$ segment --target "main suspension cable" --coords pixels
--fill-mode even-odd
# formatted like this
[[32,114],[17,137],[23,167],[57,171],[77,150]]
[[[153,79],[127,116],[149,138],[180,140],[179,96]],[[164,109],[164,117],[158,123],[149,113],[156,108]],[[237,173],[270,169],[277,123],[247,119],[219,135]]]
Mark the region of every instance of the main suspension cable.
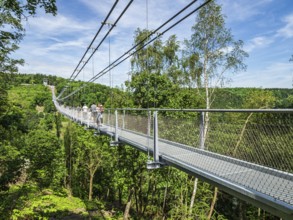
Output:
[[71,79],[73,78],[74,74],[77,70],[79,66],[82,62],[84,58],[88,52],[92,47],[92,46],[96,39],[99,34],[104,26],[106,21],[107,21],[111,14],[115,8],[119,0],[116,0],[112,7],[108,13],[106,17],[102,23],[99,29],[92,40],[87,49],[80,60],[78,64],[71,75],[70,78]]
[[[147,40],[151,36],[158,31],[175,18],[191,6],[196,2],[197,2],[197,0],[193,0],[192,2],[187,5],[182,9],[170,18],[156,29],[153,31],[143,39],[140,41],[121,56],[118,58],[111,64],[98,73],[97,73],[95,77],[91,78],[88,82],[93,82],[101,76],[102,76],[110,70],[106,71],[109,68],[114,64],[124,57],[124,56],[128,54],[134,49]],[[105,39],[114,26],[117,22],[117,19],[116,21],[112,27],[105,36],[100,43],[96,49],[93,53],[94,53],[101,44]],[[61,99],[59,97],[59,100],[63,100],[70,96],[71,94],[70,94],[65,97]],[[118,63],[118,64],[122,63],[125,59],[126,60],[129,56],[127,58],[122,60],[123,61]],[[82,68],[87,64],[85,62]],[[131,0],[128,5],[133,2]],[[71,93],[74,94],[75,94],[75,92]],[[134,53],[131,54],[131,55],[132,56]],[[126,11],[125,9],[123,12]],[[89,60],[91,58],[90,56]],[[117,66],[116,64],[115,66]],[[79,71],[80,73],[80,70]]]
[[[96,38],[106,23],[112,12],[116,6],[119,0],[116,0],[116,1],[112,7],[108,14],[102,23],[102,24],[92,41],[84,54],[79,62],[77,66],[70,77],[70,79],[68,79],[72,81],[75,80],[82,70],[86,65],[91,58],[98,49],[103,42],[112,30],[114,26],[115,26],[130,6],[132,4],[133,0],[129,1],[129,2],[125,8],[115,22],[113,26],[107,33],[96,48],[94,48],[90,56],[87,60],[88,61],[83,61],[84,58],[93,44]],[[83,63],[82,67],[79,70],[78,67]],[[59,101],[62,94],[58,96]],[[74,76],[74,74],[77,70],[77,72]],[[66,88],[65,89],[66,91]]]
[[[110,70],[114,68],[119,65],[127,59],[141,50],[146,46],[148,45],[163,35],[168,31],[173,28],[187,18],[213,0],[207,0],[207,1],[193,10],[185,16],[179,20],[162,32],[157,34],[158,35],[143,45],[138,48],[138,49],[131,53],[129,53],[133,48],[132,48],[125,53],[114,61],[112,64],[105,68],[97,74],[96,75],[96,76],[88,81],[89,82],[93,82],[105,74]],[[134,46],[138,47],[137,46],[142,42],[140,42]],[[119,62],[118,61],[122,58],[123,58],[123,59]],[[124,58],[125,55],[129,55]],[[152,34],[148,35],[151,36]],[[117,62],[119,63],[115,63]]]
[[[110,33],[119,21],[121,18],[125,13],[130,6],[132,4],[133,0],[130,0],[129,2],[122,12],[113,24],[106,34],[95,49],[94,50],[89,57],[82,66],[80,70],[78,72],[73,78],[74,81],[80,72],[82,68],[83,69],[86,66],[88,62],[92,57],[94,54],[98,49]],[[106,25],[106,22],[105,23]]]
[[[119,65],[130,57],[138,52],[146,46],[151,43],[158,38],[177,25],[190,16],[194,13],[199,10],[207,4],[213,0],[207,0],[207,1],[196,8],[179,20],[162,32],[157,34],[155,37],[143,45],[133,52],[131,54],[130,52],[137,47],[147,39],[147,37],[145,37],[145,38],[130,49],[121,56],[115,60],[112,64],[108,66],[98,73],[97,72],[96,76],[89,80],[88,82],[93,82],[99,78],[107,73],[112,69]],[[150,34],[148,35],[150,36],[157,32],[160,29],[176,17],[189,7],[191,6],[191,3],[190,3],[181,10],[175,15],[171,17],[171,18]],[[64,97],[58,100],[64,100],[77,92],[85,86],[88,86],[86,85],[85,85],[81,87],[81,88],[74,91],[65,97]],[[192,3],[194,3],[198,0],[194,0]],[[124,58],[122,58],[126,55],[129,55]]]
[[[112,64],[105,68],[97,74],[95,74],[97,75],[88,81],[91,82],[92,82],[99,78],[99,74],[103,73],[105,71],[121,59],[126,55],[127,55],[133,50],[150,38],[150,36],[151,36],[157,32],[167,24],[183,12],[191,6],[198,0],[194,0],[178,12],[165,22],[156,29],[149,34],[144,38],[132,47],[122,55],[113,62]],[[199,9],[197,8],[196,10],[191,13],[193,13]],[[127,57],[127,58],[133,55],[134,53],[131,54],[131,55]],[[143,48],[145,46],[144,44]],[[123,61],[125,60],[124,58]],[[120,61],[119,64],[121,63]],[[212,0],[208,0],[210,1]],[[96,78],[97,76],[98,78]]]

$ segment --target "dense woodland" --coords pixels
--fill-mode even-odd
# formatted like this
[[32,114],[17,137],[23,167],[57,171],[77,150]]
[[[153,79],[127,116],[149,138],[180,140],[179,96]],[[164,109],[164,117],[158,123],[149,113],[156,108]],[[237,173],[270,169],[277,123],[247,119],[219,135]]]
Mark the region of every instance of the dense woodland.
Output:
[[[199,179],[194,205],[190,211],[190,203],[195,177],[168,166],[161,169],[149,171],[146,167],[147,155],[127,146],[110,147],[108,136],[96,136],[92,130],[86,130],[81,126],[70,121],[58,113],[53,106],[50,90],[42,84],[45,77],[50,84],[54,84],[58,88],[65,84],[67,80],[54,76],[46,76],[39,74],[1,74],[1,110],[0,121],[1,149],[0,166],[1,174],[0,215],[5,219],[63,218],[67,217],[101,219],[99,218],[114,219],[123,218],[125,207],[130,204],[129,217],[135,219],[208,219],[215,188]],[[283,108],[292,107],[292,101],[293,89],[288,89],[225,88],[217,90],[217,97],[220,101],[215,101],[215,108],[222,108],[226,106],[233,108],[241,108],[245,107],[252,94],[269,94],[269,100],[274,99],[274,107]],[[210,219],[276,219],[268,213],[250,205],[219,190],[216,203]],[[112,106],[132,107],[137,105],[132,95],[117,88],[112,90],[107,86],[96,84],[90,84],[73,102],[82,101],[89,104],[94,100],[102,100],[109,108],[111,103],[108,94],[113,93]],[[183,89],[176,91],[176,97],[168,98],[171,107],[180,108],[183,100],[187,103],[193,102],[192,95],[197,89]],[[163,106],[168,108],[168,103]]]
[[[56,14],[55,0],[45,0],[40,3],[30,0],[26,6],[17,1],[10,4],[4,2],[0,10],[3,18],[0,22],[0,26],[11,25],[16,31],[12,33],[0,31],[1,40],[6,39],[1,45],[0,70],[0,219],[253,219],[280,219],[267,212],[244,202],[199,179],[169,166],[152,171],[145,169],[148,156],[128,146],[109,147],[109,139],[68,120],[58,113],[53,105],[51,92],[43,83],[45,78],[50,85],[55,85],[57,95],[66,87],[63,97],[72,94],[77,88],[84,87],[73,95],[62,101],[64,105],[73,106],[89,105],[99,102],[104,104],[105,108],[129,107],[150,108],[204,108],[208,109],[255,108],[293,108],[293,89],[227,88],[223,87],[234,76],[230,74],[245,70],[245,59],[248,55],[243,49],[243,41],[234,40],[230,30],[225,27],[225,20],[220,7],[213,1],[198,13],[197,22],[192,27],[193,35],[183,43],[178,42],[174,34],[164,41],[160,37],[151,44],[136,51],[131,60],[131,78],[120,88],[113,88],[95,83],[87,83],[80,81],[71,81],[55,76],[47,76],[40,74],[18,74],[16,65],[24,61],[11,59],[10,54],[15,51],[24,33],[21,23],[24,14],[34,15],[38,6],[43,7],[47,13]],[[146,38],[151,34],[150,30],[137,29],[134,35],[133,43],[143,45]],[[186,117],[182,115],[169,115],[175,118]],[[224,48],[231,48],[226,53]]]

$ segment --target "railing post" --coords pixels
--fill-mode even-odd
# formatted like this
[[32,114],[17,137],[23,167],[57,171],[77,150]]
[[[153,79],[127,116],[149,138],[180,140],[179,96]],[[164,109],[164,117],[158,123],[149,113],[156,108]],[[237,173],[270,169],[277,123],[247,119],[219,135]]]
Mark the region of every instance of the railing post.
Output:
[[147,136],[149,137],[150,136],[151,126],[151,111],[148,111],[148,115],[147,128]]
[[147,148],[148,154],[148,160],[147,164],[152,163],[152,162],[149,157],[149,153],[151,138],[150,134],[151,132],[151,120],[152,114],[151,116],[151,112],[150,109],[147,113],[147,146],[148,150]]
[[116,109],[115,112],[115,142],[118,142],[118,113]]
[[205,121],[204,123],[205,116],[205,112],[200,112],[200,140],[199,147],[200,149],[204,149],[205,139],[204,135]]
[[87,126],[89,129],[90,119],[90,114],[91,114],[88,110],[87,113]]
[[118,112],[119,111],[115,110],[115,125],[113,126],[115,126],[114,130],[115,128],[114,133],[114,141],[112,141],[110,142],[110,146],[118,146],[120,144],[118,138]]
[[123,110],[122,124],[122,129],[125,129],[125,110]]
[[153,133],[154,137],[154,153],[153,151],[154,162],[159,162],[159,153],[158,138],[158,126],[157,111],[154,111],[154,135]]
[[[158,137],[159,139],[158,130],[158,115],[157,111],[154,111],[153,116],[153,139],[154,143],[153,154],[153,161],[148,161],[147,164],[147,169],[156,169],[161,167],[167,164],[165,164],[160,161],[159,154],[159,150]],[[148,126],[148,133],[150,133],[150,126]],[[148,138],[151,138],[149,135]],[[150,124],[149,122],[148,124]]]
[[110,110],[108,110],[107,121],[108,125],[110,126],[111,125],[110,122],[110,114],[111,114]]

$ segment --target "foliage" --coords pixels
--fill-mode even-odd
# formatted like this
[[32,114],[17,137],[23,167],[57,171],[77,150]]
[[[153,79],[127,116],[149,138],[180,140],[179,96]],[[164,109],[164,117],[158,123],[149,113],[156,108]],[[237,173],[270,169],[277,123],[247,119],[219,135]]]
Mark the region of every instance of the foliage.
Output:
[[216,4],[215,1],[212,1],[200,10],[197,16],[195,25],[192,28],[193,33],[190,40],[185,42],[186,44],[185,56],[189,63],[186,67],[190,70],[186,72],[192,75],[189,78],[196,82],[196,86],[205,88],[204,99],[206,103],[206,108],[210,108],[214,98],[214,90],[215,88],[223,85],[230,78],[226,76],[228,72],[236,72],[240,70],[245,70],[246,66],[243,61],[248,55],[243,49],[243,43],[241,40],[237,41],[234,40],[230,30],[225,27],[225,18],[222,13],[221,6]]
[[275,107],[276,99],[273,94],[272,91],[265,90],[261,90],[251,89],[248,95],[245,99],[244,102],[243,107],[249,109],[260,109],[273,108]]
[[23,160],[20,156],[20,152],[18,148],[14,146],[11,146],[10,143],[5,141],[4,143],[0,141],[0,188],[1,190],[6,189],[8,188],[8,184],[11,183],[15,182],[21,174],[21,170],[23,162]]
[[24,29],[22,25],[22,20],[27,18],[36,14],[38,8],[44,8],[45,12],[55,15],[57,10],[55,0],[45,0],[41,1],[29,0],[24,1],[14,0],[0,0],[0,25],[1,29],[0,34],[0,72],[17,72],[17,65],[25,63],[23,59],[19,59],[19,60],[11,58],[11,54],[15,52],[18,48],[18,44],[22,39],[24,35]]
[[177,91],[178,85],[175,84],[178,80],[180,72],[178,65],[179,62],[177,54],[179,49],[179,43],[176,39],[175,34],[169,37],[166,42],[162,42],[161,38],[157,38],[152,44],[145,47],[142,47],[144,40],[149,38],[151,32],[148,30],[137,29],[134,38],[134,43],[140,45],[131,60],[132,70],[132,74],[131,81],[126,81],[126,86],[133,96],[136,105],[143,108],[168,106],[168,97],[172,97],[175,93]]
[[22,186],[16,185],[10,188],[10,190],[4,193],[0,194],[1,201],[0,204],[1,206],[6,203],[10,203],[13,208],[11,212],[3,212],[3,210],[0,211],[2,217],[6,219],[49,219],[56,218],[61,219],[65,217],[70,218],[78,217],[83,218],[89,217],[86,211],[86,207],[83,201],[76,197],[68,196],[68,192],[63,189],[59,191],[54,191],[50,189],[44,189],[40,191],[38,187],[32,182],[30,182]]
[[[110,139],[69,121],[55,111],[49,89],[41,85],[45,79],[56,86],[57,94],[60,94],[65,85],[69,85],[62,96],[67,96],[82,85],[85,87],[63,102],[63,104],[76,107],[100,102],[107,108],[128,107],[191,108],[253,108],[292,107],[292,90],[277,89],[273,90],[266,90],[251,88],[219,88],[230,78],[226,73],[245,69],[244,59],[247,55],[242,49],[243,41],[234,41],[230,31],[225,26],[224,17],[221,13],[221,7],[213,2],[199,12],[191,39],[186,41],[187,48],[181,51],[176,36],[171,36],[164,42],[160,37],[150,45],[138,51],[132,58],[131,81],[126,82],[126,92],[121,88],[110,88],[103,85],[78,81],[70,82],[59,77],[39,74],[8,74],[0,73],[0,178],[0,215],[7,219],[12,218],[35,218],[88,217],[86,210],[92,213],[103,212],[103,216],[115,219],[122,217],[126,204],[130,203],[129,216],[133,219],[206,219],[213,197],[213,186],[198,180],[194,206],[189,210],[195,181],[194,177],[171,167],[150,171],[146,169],[146,163],[150,157],[128,146],[109,147]],[[248,149],[245,144],[249,142],[249,134],[242,138],[239,131],[253,129],[254,124],[267,118],[263,116],[258,117],[236,114],[232,116],[221,114],[211,114],[210,121],[218,123],[218,127],[212,127],[208,137],[220,139],[221,144],[207,141],[205,146],[214,152],[224,152],[241,159],[243,152],[251,154],[250,159],[255,161],[256,150],[264,150],[268,143],[264,141],[262,147],[254,146],[254,150]],[[199,113],[161,112],[159,116],[160,137],[196,147],[199,141],[195,134],[199,128]],[[258,218],[257,208],[247,204],[220,191],[212,219]],[[8,58],[9,53],[13,52],[22,36],[20,25],[13,38],[1,45],[1,56]],[[233,121],[238,123],[228,135],[235,149],[227,149],[228,144],[225,120]],[[149,36],[150,31],[138,29],[134,35],[134,44],[138,43]],[[34,14],[38,3],[27,7],[13,9]],[[48,12],[54,12],[55,1],[44,0],[40,4],[48,4]],[[14,61],[4,61],[5,71],[14,70]],[[290,139],[290,131],[279,134],[280,138]],[[275,158],[269,157],[258,162],[266,165]],[[11,51],[7,54],[2,52],[2,46],[10,47]],[[276,159],[289,152],[282,148]],[[13,7],[24,2],[9,1]],[[9,5],[7,0],[5,7],[0,9],[2,15]],[[267,135],[260,126],[259,136]],[[282,127],[283,118],[276,119]],[[29,4],[35,1],[25,1]],[[2,31],[0,37],[5,36]],[[236,144],[239,139],[241,144]],[[211,102],[207,102],[207,96]]]
[[28,170],[31,178],[38,182],[41,187],[48,187],[55,182],[62,181],[54,178],[58,178],[58,169],[59,164],[62,160],[62,153],[59,141],[55,135],[51,132],[42,130],[33,130],[27,134],[26,140],[25,147],[23,151],[25,158],[29,160]]
[[[94,131],[88,130],[63,118],[60,114],[55,113],[53,109],[46,111],[46,105],[51,99],[49,90],[41,85],[20,85],[23,80],[30,79],[31,75],[17,75],[16,80],[7,81],[10,88],[3,99],[3,107],[0,133],[2,138],[0,152],[1,194],[0,211],[3,216],[16,216],[20,218],[26,216],[33,218],[41,217],[46,218],[57,216],[86,216],[86,214],[75,214],[74,208],[64,208],[61,203],[67,204],[68,199],[72,202],[72,207],[82,207],[90,212],[116,219],[122,216],[129,197],[132,201],[130,211],[130,217],[134,219],[186,219],[190,218],[188,211],[193,188],[194,178],[172,167],[166,167],[160,170],[148,171],[145,166],[148,156],[126,146],[113,148],[109,146],[110,139],[103,136],[95,136]],[[286,99],[290,100],[291,90],[270,90],[239,88],[218,88],[216,92],[220,101],[213,102],[215,108],[223,108],[227,106],[234,108],[248,107],[253,108],[287,106]],[[193,135],[198,130],[198,114],[192,113],[182,113],[162,112],[159,118],[160,136],[182,143],[194,146],[198,145],[198,138]],[[161,94],[162,98],[153,99],[162,107],[175,108],[203,108],[204,104],[200,96],[194,97],[197,89],[180,87],[171,83],[171,79],[165,74],[152,74],[151,81],[153,86],[156,82],[160,84],[160,91],[150,90],[153,94]],[[247,213],[252,220],[257,214],[257,209],[234,198],[220,191],[212,219],[227,219],[236,218]],[[195,204],[192,209],[193,217],[199,219],[205,219],[209,211],[213,193],[211,186],[199,180]],[[129,90],[125,92],[118,89],[113,89],[112,106],[136,106],[138,102],[137,94]],[[107,106],[111,105],[110,97],[102,97],[103,93],[111,94],[111,90],[103,86],[91,84],[80,96],[87,100],[92,100],[96,97],[104,98]],[[227,125],[219,123],[220,127],[216,128],[214,134],[223,141],[221,146],[211,142],[207,142],[207,146],[216,153],[230,150],[222,147],[225,143],[229,144],[225,138],[225,130]],[[228,120],[244,123],[247,118],[243,115],[236,114],[230,117],[222,114],[212,114],[210,120],[221,122]],[[23,184],[25,180],[29,183],[24,187],[24,195],[15,203],[13,199],[23,194],[18,191],[3,191],[8,189],[13,190],[14,183]],[[91,175],[92,177],[92,201],[87,203],[87,208],[76,200],[67,198],[67,194],[88,201],[90,192]],[[230,136],[236,144],[239,137],[240,125]],[[144,82],[144,72],[132,77],[136,77],[134,85],[140,80]],[[31,199],[30,194],[26,189],[33,187],[35,198]],[[251,123],[266,119],[252,116]],[[58,192],[63,191],[64,186],[68,191],[59,198]],[[226,204],[231,204],[233,211],[225,209]],[[241,158],[241,152],[249,149],[242,148],[236,156]],[[288,139],[290,134],[284,133],[279,136]],[[42,85],[42,76],[35,80]],[[146,88],[140,88],[136,91],[141,90],[147,94]],[[75,98],[72,103],[78,103],[79,99]],[[81,82],[76,82],[73,86],[77,87]],[[250,142],[244,138],[241,143]],[[147,99],[141,98],[145,105]],[[281,124],[283,119],[277,118]],[[197,92],[204,93],[200,88]],[[40,103],[45,106],[35,106]]]
[[131,82],[127,84],[128,87],[132,93],[133,97],[135,101],[135,105],[143,108],[158,107],[168,106],[169,102],[168,97],[172,97],[175,93],[176,89],[176,85],[172,84],[168,77],[165,75],[154,74],[150,74],[147,72],[140,72],[142,73],[132,76]]

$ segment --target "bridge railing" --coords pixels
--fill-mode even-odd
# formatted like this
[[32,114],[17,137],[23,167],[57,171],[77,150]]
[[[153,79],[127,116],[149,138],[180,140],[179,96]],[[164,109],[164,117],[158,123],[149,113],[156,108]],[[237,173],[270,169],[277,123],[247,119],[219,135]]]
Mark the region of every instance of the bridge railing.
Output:
[[[242,196],[258,205],[263,205],[269,210],[273,209],[281,216],[291,219],[293,211],[293,199],[292,195],[293,179],[293,109],[240,110],[170,109],[106,109],[103,115],[103,124],[100,129],[115,138],[114,145],[119,144],[120,140],[127,144],[127,137],[133,146],[143,150],[151,149],[154,156],[153,162],[148,161],[147,167],[153,169],[161,166],[161,162],[166,162],[206,179],[220,186],[224,186],[227,191],[236,196]],[[75,108],[63,106],[53,99],[56,107],[62,114],[88,127],[99,129],[96,120],[90,112],[79,111]],[[135,141],[131,136],[139,138]],[[139,145],[135,142],[144,142]]]
[[[153,110],[139,109],[117,109],[118,127],[124,129],[147,135],[153,138],[154,134],[154,112],[157,112],[158,138],[194,147],[237,159],[292,173],[293,169],[293,110],[199,110],[157,109]],[[105,114],[105,123],[115,128],[115,110],[109,110]],[[106,118],[112,118],[108,121]]]
[[[287,172],[293,173],[293,110],[288,109],[276,110],[237,110],[173,109],[106,109],[103,115],[103,121],[113,133],[117,127],[117,135],[125,130],[136,132],[148,136],[153,139],[155,134],[160,141],[161,139],[185,145],[241,160]],[[96,123],[90,112],[86,113],[77,111],[77,109],[58,105],[59,110],[76,120],[88,126]],[[155,111],[157,120],[155,123],[154,116]],[[157,131],[154,130],[157,125]]]

